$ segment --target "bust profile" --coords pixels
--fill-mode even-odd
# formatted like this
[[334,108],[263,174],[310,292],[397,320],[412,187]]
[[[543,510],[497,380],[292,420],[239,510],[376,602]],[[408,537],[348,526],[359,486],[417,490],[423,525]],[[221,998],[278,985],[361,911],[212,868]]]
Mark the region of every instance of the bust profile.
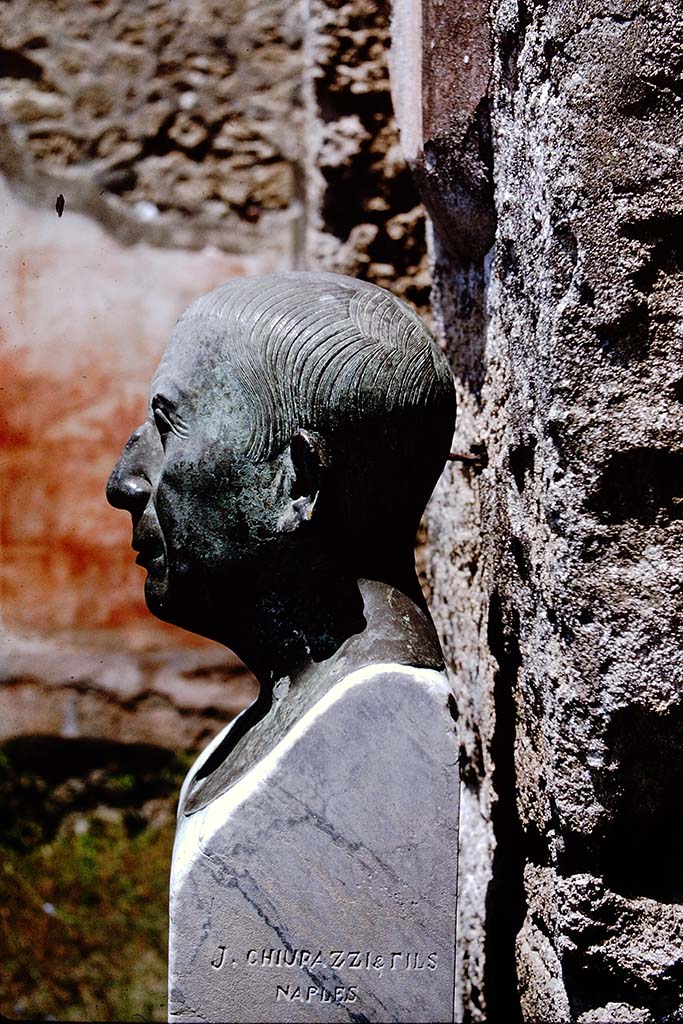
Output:
[[448,363],[424,324],[403,302],[374,285],[334,274],[291,272],[232,280],[192,303],[179,319],[153,381],[147,419],[131,435],[108,482],[108,501],[131,513],[137,562],[146,569],[145,595],[149,610],[162,619],[225,644],[238,654],[260,681],[260,696],[198,763],[184,790],[183,808],[186,815],[205,807],[247,772],[338,680],[363,667],[385,663],[441,669],[441,651],[415,572],[413,545],[420,517],[448,456],[455,416],[455,394]]

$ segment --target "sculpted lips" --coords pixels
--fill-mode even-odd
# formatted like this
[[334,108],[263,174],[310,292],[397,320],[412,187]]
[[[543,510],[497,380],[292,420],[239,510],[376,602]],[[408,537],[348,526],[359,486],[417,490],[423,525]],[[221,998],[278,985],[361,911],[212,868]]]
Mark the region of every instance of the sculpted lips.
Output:
[[164,548],[162,542],[155,538],[140,537],[134,536],[132,545],[133,549],[138,552],[136,563],[150,570],[156,568],[163,562],[164,554]]

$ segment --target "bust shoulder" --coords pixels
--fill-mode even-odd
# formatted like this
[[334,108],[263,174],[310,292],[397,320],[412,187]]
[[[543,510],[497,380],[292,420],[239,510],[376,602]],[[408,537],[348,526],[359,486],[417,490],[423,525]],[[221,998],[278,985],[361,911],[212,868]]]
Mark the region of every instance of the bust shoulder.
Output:
[[[208,801],[188,800],[195,792],[202,775],[202,769],[222,745],[229,745],[231,731],[237,727],[244,712],[225,727],[201,753],[188,772],[180,793],[178,815],[179,819],[219,802],[237,787],[253,785],[276,771],[280,760],[308,737],[325,731],[324,719],[338,721],[339,734],[353,733],[356,717],[359,713],[373,718],[378,729],[385,731],[394,729],[398,735],[406,734],[411,727],[414,734],[421,733],[430,719],[442,712],[455,718],[452,689],[445,670],[401,664],[396,661],[367,665],[343,676],[312,705],[261,759],[227,786],[218,777],[214,787],[218,795]],[[226,761],[211,774],[221,777]],[[417,721],[420,707],[425,715],[425,721]]]

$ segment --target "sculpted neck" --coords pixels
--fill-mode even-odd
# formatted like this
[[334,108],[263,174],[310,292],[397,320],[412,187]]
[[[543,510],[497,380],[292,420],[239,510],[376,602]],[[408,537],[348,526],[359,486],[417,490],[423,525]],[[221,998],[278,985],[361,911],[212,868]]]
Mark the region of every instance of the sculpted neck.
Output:
[[275,745],[309,709],[340,681],[357,670],[377,664],[396,663],[419,668],[443,669],[443,661],[438,639],[430,618],[410,597],[397,588],[381,581],[361,579],[354,582],[356,598],[361,605],[362,619],[357,630],[346,637],[328,657],[317,661],[313,655],[314,648],[287,663],[262,661],[261,690],[257,701],[238,718],[226,736],[201,766],[188,790],[184,813],[198,810],[228,788]]
[[263,690],[270,693],[279,681],[286,678],[291,687],[307,686],[323,674],[331,683],[342,675],[371,664],[393,662],[422,667],[441,668],[443,663],[439,642],[414,573],[408,584],[398,587],[379,580],[361,579],[348,581],[338,578],[333,588],[328,581],[322,592],[311,586],[295,601],[280,602],[274,595],[263,601],[249,645],[236,645],[234,649],[258,678]]

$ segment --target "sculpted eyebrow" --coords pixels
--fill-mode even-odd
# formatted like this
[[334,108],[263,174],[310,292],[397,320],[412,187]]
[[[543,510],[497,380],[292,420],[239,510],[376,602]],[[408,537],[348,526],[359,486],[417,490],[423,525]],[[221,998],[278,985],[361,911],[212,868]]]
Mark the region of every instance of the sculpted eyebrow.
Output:
[[160,408],[166,410],[175,411],[175,404],[162,393],[156,393],[151,400],[150,404],[152,409]]

